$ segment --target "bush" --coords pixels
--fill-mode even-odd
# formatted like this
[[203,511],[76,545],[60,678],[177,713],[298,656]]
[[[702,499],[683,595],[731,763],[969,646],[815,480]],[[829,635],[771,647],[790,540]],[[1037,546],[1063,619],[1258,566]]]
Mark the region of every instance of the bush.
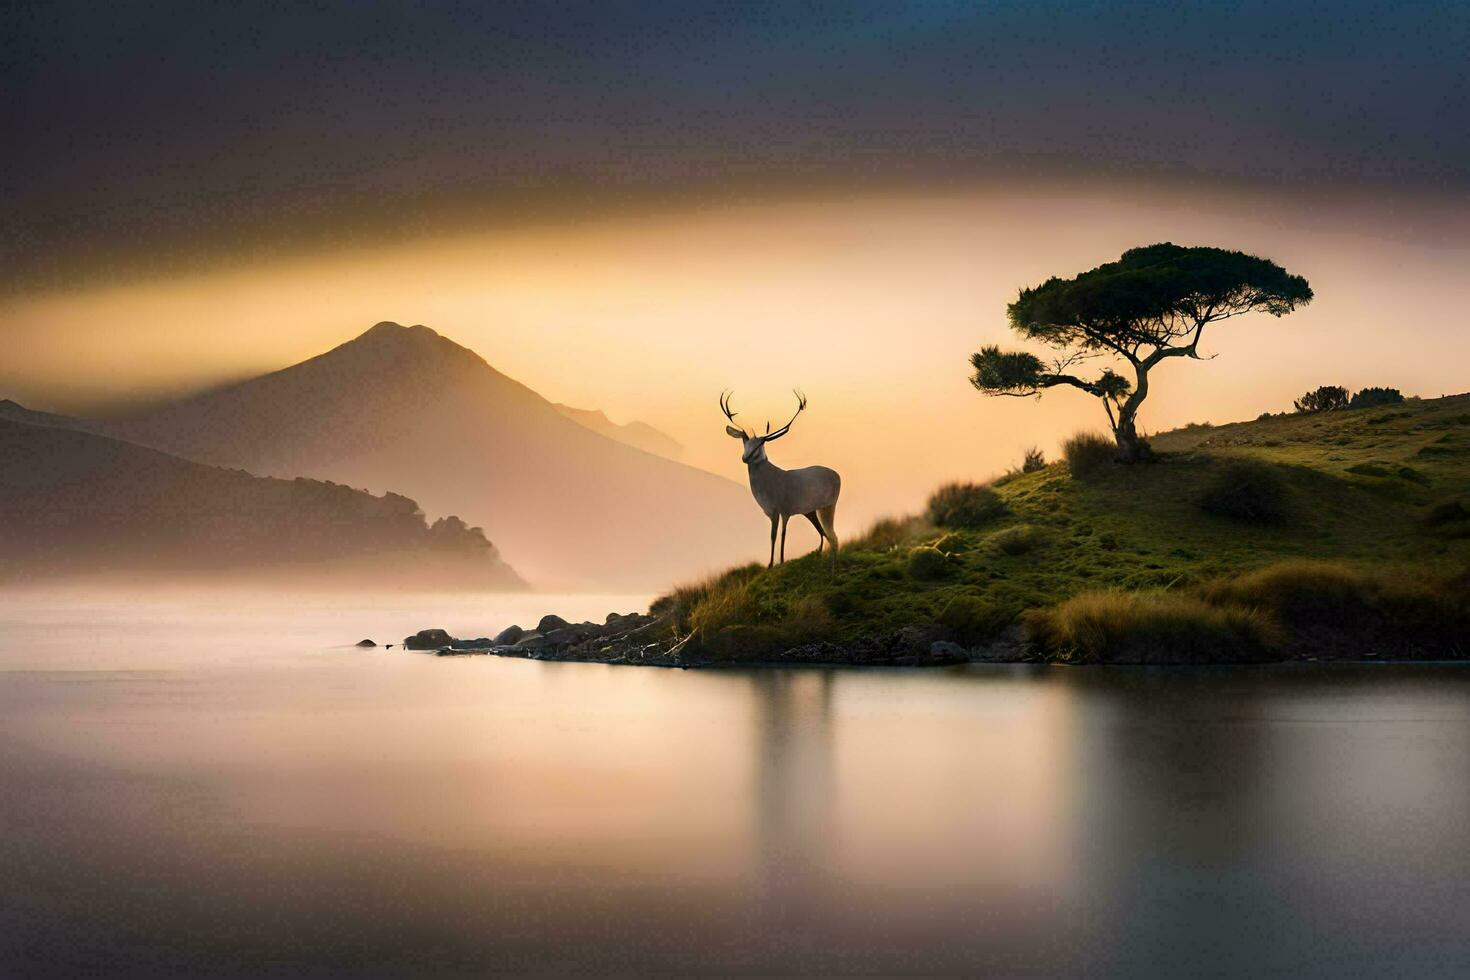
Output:
[[1246,608],[1266,613],[1287,630],[1288,646],[1298,654],[1362,652],[1397,656],[1444,658],[1465,656],[1467,631],[1470,627],[1470,582],[1463,578],[1442,580],[1425,574],[1410,574],[1382,569],[1362,569],[1340,563],[1296,560],[1277,563],[1255,571],[1210,583],[1201,590],[1202,599],[1220,608]]
[[909,556],[906,569],[908,575],[918,581],[934,581],[945,577],[949,572],[947,557],[935,548],[926,546],[913,549]]
[[1198,502],[1201,509],[1213,515],[1253,524],[1276,524],[1284,521],[1287,489],[1277,470],[1269,464],[1254,460],[1240,459],[1225,462],[1211,478]]
[[1045,543],[1047,539],[1046,531],[1033,525],[1023,524],[1001,530],[990,536],[988,540],[1002,553],[1013,556],[1029,552]]
[[1062,448],[1064,456],[1073,475],[1081,480],[1099,476],[1110,469],[1117,457],[1116,443],[1109,437],[1097,432],[1079,432],[1064,442]]
[[1355,409],[1376,407],[1386,405],[1402,403],[1405,399],[1398,389],[1381,387],[1368,387],[1353,394],[1348,404],[1349,408]]
[[[695,610],[716,597],[737,589],[746,597],[750,581],[764,570],[764,566],[751,562],[695,584],[678,587],[673,592],[652,601],[649,612],[656,617],[666,618],[671,629],[678,634],[686,634],[695,629]],[[708,621],[715,608],[711,606],[701,612],[701,621]]]
[[1293,402],[1297,412],[1308,413],[1336,410],[1346,408],[1349,402],[1347,390],[1343,387],[1328,385],[1308,392]]
[[945,534],[932,544],[935,549],[947,555],[959,554],[968,550],[968,542],[962,533],[950,532]]
[[1438,503],[1432,506],[1424,516],[1423,521],[1427,526],[1433,527],[1464,520],[1470,519],[1470,512],[1460,500],[1456,499]]
[[1046,463],[1043,451],[1037,447],[1033,447],[1025,451],[1021,468],[1021,473],[1028,473],[1038,471],[1045,468]]
[[965,483],[952,483],[940,487],[929,498],[927,506],[927,516],[932,523],[940,527],[976,527],[990,522],[1006,513],[1007,508],[1002,498],[989,486]]
[[997,606],[978,597],[966,595],[954,596],[941,610],[937,618],[939,623],[953,630],[960,642],[971,645],[987,642],[1013,622],[1017,614],[1013,609]]
[[1051,608],[1027,612],[1025,620],[1031,640],[1048,658],[1071,663],[1130,663],[1135,664],[1260,662],[1276,659],[1277,633],[1268,617],[1248,609],[1215,607],[1193,597],[1175,594],[1104,592],[1082,594]]
[[1458,539],[1470,537],[1470,511],[1457,499],[1439,503],[1430,508],[1423,518],[1423,523],[1436,536],[1447,539]]
[[916,518],[903,518],[886,517],[878,519],[865,533],[844,543],[844,549],[875,551],[886,551],[905,543],[912,537],[919,522]]

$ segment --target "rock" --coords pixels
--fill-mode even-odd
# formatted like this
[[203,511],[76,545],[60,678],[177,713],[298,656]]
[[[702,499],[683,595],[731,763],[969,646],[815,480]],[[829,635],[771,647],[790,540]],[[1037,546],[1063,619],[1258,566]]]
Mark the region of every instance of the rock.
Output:
[[515,642],[512,646],[517,649],[540,649],[550,645],[540,633],[536,632],[523,634],[522,638]]
[[512,645],[519,641],[526,633],[522,628],[517,625],[511,625],[503,630],[494,637],[494,645],[499,646],[505,646]]
[[605,616],[604,624],[611,626],[624,617],[620,614],[615,612],[610,612]]
[[480,638],[455,640],[448,645],[457,650],[486,650],[495,644],[489,637],[481,637]]
[[366,648],[373,648],[378,645],[371,639],[366,638],[359,641],[356,645],[357,647]]
[[570,625],[567,621],[560,617],[553,614],[549,614],[542,617],[536,628],[536,632],[545,635],[555,630],[561,629]]
[[568,625],[543,634],[549,646],[568,646],[577,644],[601,635],[604,630],[595,624],[587,623]]
[[938,660],[951,660],[955,662],[961,662],[969,659],[968,650],[956,643],[945,640],[939,640],[930,644],[929,650],[930,656]]
[[406,649],[417,650],[437,650],[452,643],[454,638],[442,629],[426,629],[404,639],[403,645]]
[[917,653],[927,653],[934,642],[950,640],[953,634],[949,628],[939,624],[930,623],[907,626],[898,631],[897,638],[898,645],[904,649]]

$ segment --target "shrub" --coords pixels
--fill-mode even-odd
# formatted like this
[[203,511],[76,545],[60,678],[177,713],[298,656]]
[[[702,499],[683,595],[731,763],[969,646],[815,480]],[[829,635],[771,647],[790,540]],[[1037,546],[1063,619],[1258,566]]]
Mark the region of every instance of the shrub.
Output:
[[1114,441],[1105,435],[1094,432],[1079,432],[1065,441],[1062,446],[1063,454],[1073,475],[1078,478],[1087,479],[1098,476],[1109,470],[1116,459],[1117,451]]
[[1398,389],[1381,387],[1368,387],[1353,394],[1347,406],[1354,409],[1375,407],[1385,405],[1403,403],[1404,397]]
[[932,523],[940,527],[974,527],[983,525],[1003,515],[1007,509],[1003,499],[989,486],[967,483],[952,483],[940,487],[929,498],[927,506],[927,516]]
[[1178,594],[1104,592],[1079,595],[1054,607],[1027,612],[1025,620],[1031,640],[1048,658],[1073,663],[1194,663],[1255,662],[1274,660],[1278,634],[1267,616],[1248,609],[1215,607],[1193,597]]
[[1460,500],[1454,499],[1435,504],[1425,514],[1423,521],[1427,526],[1433,527],[1464,520],[1470,519],[1470,512]]
[[975,596],[959,595],[951,599],[941,610],[937,618],[939,623],[953,630],[961,643],[976,644],[988,641],[1009,625],[1016,617],[1015,610],[996,605]]
[[807,595],[794,602],[780,623],[784,641],[789,647],[826,638],[833,631],[834,617],[826,601],[819,595]]
[[1320,387],[1303,395],[1294,401],[1296,412],[1309,413],[1342,409],[1348,406],[1348,392],[1344,387],[1328,385]]
[[959,554],[968,550],[968,543],[964,535],[950,531],[934,542],[933,547],[937,550],[947,555]]
[[1275,467],[1257,460],[1239,459],[1224,462],[1208,482],[1197,504],[1207,513],[1234,520],[1257,524],[1274,524],[1284,522],[1287,489]]
[[933,581],[943,578],[948,572],[948,563],[945,555],[933,547],[926,546],[913,549],[908,559],[906,569],[908,575],[918,581]]
[[916,518],[903,518],[886,517],[878,519],[863,535],[844,543],[844,547],[857,550],[886,551],[904,543],[911,538],[916,531],[919,523]]
[[1032,447],[1024,453],[1021,469],[1022,474],[1038,471],[1045,468],[1046,463],[1043,451],[1036,447]]
[[[655,616],[667,618],[670,627],[675,633],[686,634],[695,629],[694,616],[695,610],[712,598],[734,589],[741,589],[748,595],[749,581],[765,569],[755,562],[729,570],[719,575],[694,584],[678,587],[672,592],[653,601],[650,606],[650,613]],[[712,606],[704,615],[714,610]]]
[[1439,503],[1430,508],[1423,518],[1424,525],[1439,537],[1449,539],[1458,539],[1470,537],[1470,511],[1457,499]]
[[1432,576],[1381,569],[1367,570],[1332,562],[1297,560],[1280,562],[1255,571],[1210,583],[1201,590],[1202,599],[1220,608],[1247,608],[1268,614],[1287,630],[1288,647],[1300,654],[1356,652],[1434,658],[1464,656],[1470,620],[1470,582],[1462,578],[1442,580]]
[[990,536],[988,540],[1002,553],[1014,556],[1029,552],[1045,543],[1047,539],[1046,531],[1033,525],[1023,524],[1001,530]]

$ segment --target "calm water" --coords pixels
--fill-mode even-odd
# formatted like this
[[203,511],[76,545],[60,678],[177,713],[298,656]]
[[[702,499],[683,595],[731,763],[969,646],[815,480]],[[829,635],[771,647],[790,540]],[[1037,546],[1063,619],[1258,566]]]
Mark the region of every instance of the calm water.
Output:
[[184,602],[0,598],[0,974],[114,972],[409,974],[551,969],[914,971],[1207,974],[1269,971],[1324,974],[1470,974],[1470,670],[1437,665],[1291,668],[836,670],[692,672],[430,656],[349,647],[363,635],[385,640],[431,625],[474,636],[552,609],[577,618],[637,607],[639,599],[535,598],[496,608],[483,599],[290,602],[218,595]]

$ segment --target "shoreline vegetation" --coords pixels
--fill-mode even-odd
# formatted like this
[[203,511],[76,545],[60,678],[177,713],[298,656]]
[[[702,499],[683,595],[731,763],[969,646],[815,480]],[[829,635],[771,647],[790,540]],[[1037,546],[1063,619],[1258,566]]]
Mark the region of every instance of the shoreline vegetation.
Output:
[[1153,462],[1125,466],[1112,462],[1111,439],[1082,435],[1066,443],[1065,459],[1046,465],[1035,452],[1015,470],[986,484],[941,487],[923,515],[885,519],[843,546],[839,575],[813,553],[771,568],[750,564],[675,590],[652,603],[646,614],[612,615],[605,624],[571,624],[548,616],[534,629],[467,641],[429,630],[404,644],[446,655],[481,653],[542,659],[684,667],[753,664],[945,665],[970,662],[1216,664],[1317,660],[1459,660],[1470,654],[1470,394],[1366,408],[1274,415],[1227,425],[1196,424],[1152,437]]

